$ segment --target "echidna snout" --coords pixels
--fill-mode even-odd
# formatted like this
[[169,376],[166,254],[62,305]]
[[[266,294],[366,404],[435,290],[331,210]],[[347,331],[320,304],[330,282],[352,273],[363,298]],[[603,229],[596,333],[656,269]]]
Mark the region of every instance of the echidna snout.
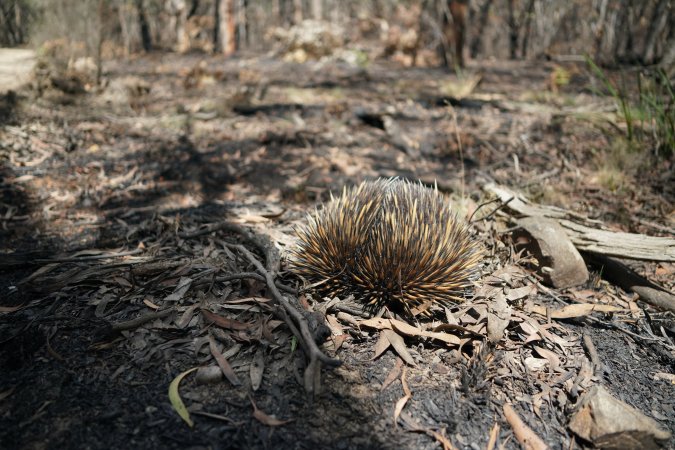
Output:
[[471,238],[466,223],[458,219],[443,196],[438,191],[419,184],[397,179],[380,179],[365,182],[354,188],[344,189],[341,196],[334,198],[308,217],[308,224],[297,231],[299,242],[298,247],[292,252],[291,269],[310,282],[321,296],[346,298],[350,294],[375,310],[385,305],[414,314],[425,314],[434,303],[461,302],[463,294],[475,276],[482,253],[479,243]]

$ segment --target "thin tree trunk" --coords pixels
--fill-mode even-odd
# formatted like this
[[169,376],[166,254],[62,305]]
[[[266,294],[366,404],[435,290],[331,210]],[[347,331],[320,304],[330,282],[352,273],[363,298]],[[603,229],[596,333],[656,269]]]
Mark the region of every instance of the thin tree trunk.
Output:
[[237,11],[238,18],[237,19],[238,37],[238,41],[240,44],[240,46],[249,47],[248,24],[246,13],[247,9],[247,0],[238,0]]
[[236,51],[235,33],[234,0],[219,0],[219,26],[220,48],[224,55],[227,56],[231,55]]
[[293,0],[293,21],[296,25],[302,22],[303,20],[303,13],[302,0]]
[[150,52],[152,49],[152,40],[149,27],[146,13],[143,0],[136,0],[136,6],[138,14],[139,25],[141,36],[142,47],[145,52]]
[[126,10],[125,6],[126,4],[124,0],[120,0],[118,3],[118,16],[124,49],[124,56],[127,57],[129,56],[130,52],[131,41],[129,33],[129,27],[127,23],[125,11]]
[[311,3],[312,15],[313,19],[317,20],[321,20],[323,17],[323,7],[322,0],[312,0]]
[[102,49],[104,37],[104,0],[99,0],[97,10],[98,15],[97,19],[98,25],[96,52],[96,86],[101,86],[102,74]]
[[529,0],[529,3],[525,11],[526,16],[525,17],[524,33],[523,40],[521,44],[521,57],[526,59],[528,54],[528,49],[529,39],[531,32],[531,28],[532,18],[534,14],[534,6],[535,0]]
[[183,1],[174,3],[177,8],[174,12],[176,19],[176,38],[177,36],[176,48],[179,53],[184,53],[190,50],[191,45],[189,36],[187,30],[188,9],[186,4]]
[[477,30],[472,41],[470,48],[472,58],[476,58],[479,53],[482,52],[483,41],[482,40],[484,35],[483,31],[486,28],[489,17],[489,12],[492,4],[492,0],[485,0],[480,10],[479,17],[476,24],[474,28]]
[[668,6],[671,0],[661,0],[655,8],[650,23],[649,31],[645,43],[643,55],[644,60],[642,62],[645,64],[653,64],[657,59],[657,45],[659,41],[659,37],[663,32],[667,24],[669,16]]
[[187,17],[189,18],[195,15],[198,9],[200,4],[200,0],[192,0],[191,3],[191,4]]
[[510,59],[515,60],[516,58],[518,39],[518,25],[516,20],[515,7],[515,0],[508,0],[508,17],[507,17],[509,29],[509,51]]

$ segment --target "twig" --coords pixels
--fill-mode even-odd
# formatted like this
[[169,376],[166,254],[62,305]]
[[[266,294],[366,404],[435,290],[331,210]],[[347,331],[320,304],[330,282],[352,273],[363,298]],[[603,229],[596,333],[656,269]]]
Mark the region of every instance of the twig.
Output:
[[590,336],[586,332],[583,336],[583,344],[587,351],[593,365],[593,371],[596,376],[601,370],[602,364],[598,354],[595,346]]
[[511,426],[517,439],[525,449],[538,450],[545,450],[549,448],[545,442],[528,426],[524,423],[517,413],[510,404],[506,403],[503,407],[504,415],[507,421]]
[[[500,210],[506,207],[510,202],[514,200],[514,196],[505,201],[500,203],[500,205],[495,208],[489,213],[485,216],[480,218],[481,219],[476,219],[476,221],[481,220],[486,220],[490,218],[496,213]],[[470,219],[471,220],[469,220],[472,224],[474,221]],[[495,201],[499,201],[501,199],[495,199]],[[492,201],[489,202],[485,204],[493,203],[492,202]],[[474,213],[478,210],[478,207]],[[473,217],[473,213],[471,217],[472,218]]]
[[488,443],[486,447],[486,450],[492,450],[494,449],[499,435],[500,427],[498,423],[495,423],[492,429],[491,430],[489,439]]
[[240,244],[236,245],[228,244],[229,247],[237,250],[247,258],[265,278],[269,289],[275,301],[283,307],[292,320],[287,322],[299,341],[303,341],[310,361],[305,371],[304,378],[305,389],[310,395],[318,391],[319,387],[321,363],[324,363],[330,366],[337,366],[341,364],[341,361],[329,357],[322,352],[319,348],[313,337],[306,319],[297,309],[293,307],[287,299],[281,295],[274,281],[272,273],[264,268],[263,266],[250,251]]
[[165,310],[149,313],[128,321],[112,324],[111,329],[113,331],[125,331],[134,329],[150,321],[164,318],[171,314],[175,310],[171,309],[165,309]]
[[[499,202],[499,199],[493,199],[484,202],[478,205],[469,218],[469,222],[472,222],[473,218],[478,211],[483,207],[488,205],[492,203]],[[482,218],[478,220],[483,220],[483,218]]]
[[[266,278],[262,275],[256,272],[243,272],[239,273],[230,274],[223,276],[218,276],[212,279],[205,280],[201,280],[192,284],[195,286],[198,286],[211,283],[212,282],[224,282],[241,279],[254,279],[262,282],[266,282]],[[297,290],[287,285],[281,283],[275,280],[275,284],[280,291],[283,291],[292,295],[298,295]]]
[[233,232],[239,234],[261,251],[265,256],[267,271],[274,275],[280,270],[280,256],[278,251],[274,245],[267,236],[254,234],[239,225],[227,222],[219,222],[210,224],[203,228],[189,233],[186,232],[178,233],[178,236],[184,239],[188,239],[211,233],[217,231],[224,230]]

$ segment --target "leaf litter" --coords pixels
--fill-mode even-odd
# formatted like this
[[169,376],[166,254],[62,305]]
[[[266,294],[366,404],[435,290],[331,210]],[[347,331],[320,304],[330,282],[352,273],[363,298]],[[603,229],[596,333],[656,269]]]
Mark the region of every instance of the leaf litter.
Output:
[[[426,434],[446,448],[499,443],[508,447],[512,435],[573,445],[565,411],[602,377],[615,380],[617,368],[628,365],[621,355],[612,355],[606,334],[591,327],[608,327],[614,339],[625,339],[634,359],[644,358],[635,343],[672,352],[666,317],[645,309],[622,292],[592,281],[583,287],[554,291],[543,286],[534,274],[531,258],[516,252],[498,210],[491,216],[473,223],[490,256],[472,296],[462,303],[437,312],[432,319],[411,323],[389,315],[365,319],[345,298],[333,303],[298,295],[296,280],[284,273],[278,254],[293,245],[292,229],[307,205],[283,204],[283,199],[324,200],[328,191],[354,181],[362,171],[372,176],[400,174],[426,180],[441,179],[453,163],[452,157],[430,158],[418,172],[401,173],[411,154],[430,146],[411,130],[429,120],[444,121],[447,115],[397,97],[385,102],[370,91],[362,100],[412,113],[391,123],[401,140],[343,121],[354,133],[332,130],[324,116],[302,111],[306,130],[263,114],[251,122],[236,116],[221,118],[230,136],[215,129],[212,141],[199,135],[166,138],[160,128],[146,127],[127,134],[129,148],[163,148],[151,154],[150,161],[169,163],[160,176],[132,158],[104,164],[91,159],[109,145],[94,140],[89,128],[80,122],[74,138],[92,152],[77,156],[80,170],[69,180],[103,180],[72,193],[58,176],[50,180],[35,171],[35,189],[51,189],[57,196],[39,212],[54,223],[51,234],[79,234],[90,246],[57,254],[36,254],[12,284],[32,294],[30,302],[3,306],[0,315],[22,325],[2,339],[38,337],[53,323],[57,333],[49,334],[48,357],[62,364],[77,356],[76,348],[65,345],[72,335],[84,341],[88,364],[105,357],[115,364],[106,383],[124,383],[119,396],[151,383],[141,374],[148,370],[176,391],[163,401],[173,405],[172,416],[162,415],[162,402],[150,404],[149,421],[173,425],[173,415],[199,416],[193,424],[212,442],[223,431],[243,443],[254,442],[231,429],[214,427],[208,419],[235,427],[243,423],[258,442],[298,442],[298,434],[310,442],[324,442],[337,423],[365,424],[369,433],[345,431],[379,443],[394,440],[416,447],[429,442],[390,428],[392,416],[401,429]],[[311,313],[325,311],[328,340],[321,351],[342,361],[342,368],[333,370],[291,329],[272,287],[309,322]],[[496,113],[488,108],[479,116],[459,116],[443,125],[456,137],[458,123],[495,131],[492,145],[513,149],[512,135],[501,132]],[[39,167],[52,155],[68,159],[61,145],[21,146],[16,167]],[[472,156],[496,167],[492,174],[503,181],[512,175],[509,167],[487,146]],[[217,380],[203,384],[183,376],[195,364],[216,369]],[[62,131],[38,124],[34,138],[44,142],[68,142]],[[549,163],[552,156],[538,146],[530,150],[528,171]],[[29,211],[9,212],[2,219],[4,225],[26,224]],[[197,201],[220,183],[230,191],[203,206]],[[97,208],[65,212],[78,195]],[[650,383],[668,383],[665,364],[650,373]],[[267,181],[270,161],[290,176]],[[508,403],[527,424],[529,433],[504,408]],[[655,274],[666,281],[673,267],[660,265]],[[7,401],[18,395],[15,386],[2,386]],[[304,403],[306,386],[314,388],[315,403]],[[276,77],[295,75],[293,68],[282,66]],[[374,68],[372,77],[389,77],[388,69]],[[370,149],[388,147],[375,163]],[[161,204],[140,201],[169,193]],[[113,117],[113,126],[125,131],[123,118]],[[250,422],[276,428],[274,436]],[[20,127],[12,127],[9,136],[28,132]],[[439,139],[432,147],[456,145]],[[168,107],[159,101],[147,112]],[[18,176],[16,182],[23,185],[30,179]],[[266,267],[261,272],[250,256]],[[276,276],[270,286],[265,274]],[[203,163],[191,166],[192,157]],[[196,121],[197,128],[210,125]]]

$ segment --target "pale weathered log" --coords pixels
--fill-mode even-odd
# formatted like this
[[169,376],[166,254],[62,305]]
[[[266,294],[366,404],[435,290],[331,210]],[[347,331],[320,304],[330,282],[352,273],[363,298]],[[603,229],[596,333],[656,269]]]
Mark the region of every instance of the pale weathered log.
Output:
[[663,237],[655,237],[638,234],[608,231],[600,228],[601,222],[590,219],[578,214],[556,207],[531,204],[521,196],[504,187],[493,184],[484,185],[484,190],[498,197],[505,205],[504,209],[508,211],[518,218],[527,217],[543,217],[555,219],[565,228],[567,234],[578,250],[604,255],[651,261],[664,261],[671,262],[675,261],[675,239]]

